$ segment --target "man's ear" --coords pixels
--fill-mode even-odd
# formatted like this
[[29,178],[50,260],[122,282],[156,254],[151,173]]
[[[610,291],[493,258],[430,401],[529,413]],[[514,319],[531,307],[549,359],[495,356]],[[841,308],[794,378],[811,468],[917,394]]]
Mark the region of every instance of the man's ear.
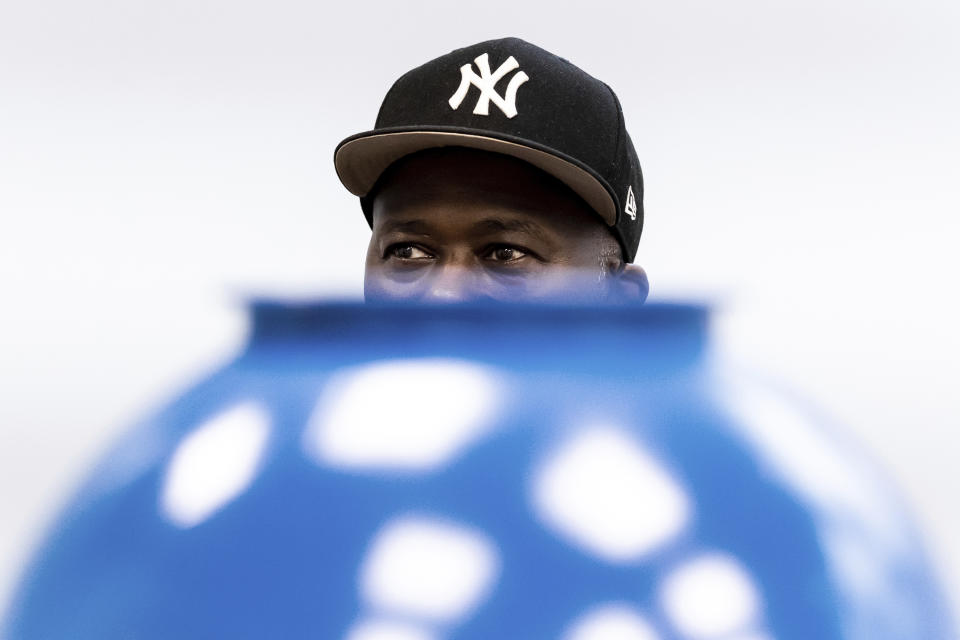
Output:
[[632,302],[643,303],[646,299],[649,292],[649,285],[646,273],[642,267],[632,264],[625,264],[620,272],[616,276],[619,293]]

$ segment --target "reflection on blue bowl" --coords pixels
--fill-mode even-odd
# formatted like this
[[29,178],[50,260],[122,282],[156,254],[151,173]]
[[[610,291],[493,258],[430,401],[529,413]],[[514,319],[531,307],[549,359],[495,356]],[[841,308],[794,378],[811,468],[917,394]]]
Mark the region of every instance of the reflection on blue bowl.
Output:
[[256,303],[250,342],[242,354],[131,432],[99,466],[65,513],[31,566],[7,616],[5,638],[312,638],[358,640],[509,639],[622,640],[915,640],[952,638],[941,597],[908,519],[876,472],[794,401],[732,375],[708,356],[706,309],[684,305],[602,308],[571,306],[438,307]]

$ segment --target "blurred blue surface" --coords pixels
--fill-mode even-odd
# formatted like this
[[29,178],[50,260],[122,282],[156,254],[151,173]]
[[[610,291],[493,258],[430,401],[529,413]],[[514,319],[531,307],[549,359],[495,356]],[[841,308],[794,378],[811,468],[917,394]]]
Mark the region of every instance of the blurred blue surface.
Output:
[[547,638],[890,640],[953,638],[940,592],[907,515],[874,469],[801,405],[759,384],[741,381],[709,357],[707,309],[692,305],[431,307],[257,302],[252,306],[252,333],[245,352],[135,429],[103,461],[63,515],[24,578],[6,621],[5,638],[348,638],[352,640]]

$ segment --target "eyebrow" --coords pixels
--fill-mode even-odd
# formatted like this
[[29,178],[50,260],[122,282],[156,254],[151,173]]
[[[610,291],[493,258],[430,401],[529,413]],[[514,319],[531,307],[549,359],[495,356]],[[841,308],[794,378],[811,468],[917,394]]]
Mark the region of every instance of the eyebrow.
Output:
[[533,222],[521,220],[510,219],[506,220],[497,218],[490,218],[479,221],[473,226],[473,230],[478,233],[517,232],[527,233],[537,237],[544,237],[545,235],[543,227]]
[[429,226],[420,220],[400,220],[385,222],[381,230],[383,233],[396,232],[407,232],[422,235],[430,235],[429,230]]
[[[519,232],[545,239],[546,235],[542,226],[530,221],[512,219],[488,218],[479,221],[471,227],[472,232],[478,235],[505,232]],[[431,235],[430,225],[421,220],[414,219],[410,220],[397,220],[385,222],[381,230],[381,233],[404,232],[422,235]]]

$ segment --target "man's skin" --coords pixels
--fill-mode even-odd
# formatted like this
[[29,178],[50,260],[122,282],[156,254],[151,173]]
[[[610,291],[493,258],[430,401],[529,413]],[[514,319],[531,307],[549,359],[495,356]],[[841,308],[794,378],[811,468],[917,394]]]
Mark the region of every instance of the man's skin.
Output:
[[624,263],[619,245],[599,216],[564,184],[529,164],[505,155],[469,149],[451,147],[420,152],[395,163],[378,183],[373,203],[372,235],[367,254],[364,289],[366,300],[411,300],[440,303],[478,299],[505,300],[560,300],[574,297],[581,300],[643,300],[647,293],[647,280],[642,268]]

